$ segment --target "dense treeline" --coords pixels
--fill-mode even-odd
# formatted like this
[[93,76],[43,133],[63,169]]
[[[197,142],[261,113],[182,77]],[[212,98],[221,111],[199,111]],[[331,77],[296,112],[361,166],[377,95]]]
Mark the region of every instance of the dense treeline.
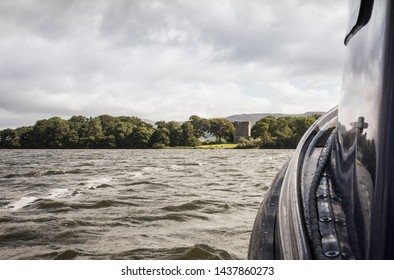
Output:
[[[96,148],[103,149],[120,148],[127,149],[176,147],[183,146],[195,147],[201,144],[201,140],[210,137],[215,137],[217,143],[228,142],[233,142],[235,130],[234,126],[229,120],[222,118],[205,119],[194,115],[190,117],[188,121],[181,123],[173,121],[168,122],[160,121],[153,126],[136,117],[129,117],[125,116],[115,117],[107,115],[103,115],[96,117],[73,116],[68,120],[57,117],[37,121],[34,126],[0,130],[0,148],[26,148],[75,149]],[[263,118],[256,122],[251,131],[251,137],[239,140],[238,148],[295,148],[302,136],[309,127],[320,116],[315,115],[303,117],[282,117],[276,118],[271,116]]]
[[251,137],[247,139],[241,139],[237,147],[240,148],[258,148],[279,149],[288,148],[295,149],[301,138],[307,130],[321,115],[317,115],[295,117],[287,116],[276,118],[272,116],[268,116],[261,119],[255,123],[251,130]]
[[200,138],[209,134],[215,136],[220,143],[223,140],[232,141],[234,132],[234,127],[232,123],[226,119],[219,118],[213,119],[206,119],[195,116],[191,116],[189,121],[182,123],[161,121],[156,123],[156,127],[149,124],[136,117],[115,117],[107,115],[103,115],[96,117],[73,116],[68,121],[58,117],[37,121],[34,126],[22,127],[15,129],[7,129],[0,131],[0,148],[51,148],[55,149],[64,148],[74,149],[75,148],[162,148],[168,146],[196,146],[200,144]]

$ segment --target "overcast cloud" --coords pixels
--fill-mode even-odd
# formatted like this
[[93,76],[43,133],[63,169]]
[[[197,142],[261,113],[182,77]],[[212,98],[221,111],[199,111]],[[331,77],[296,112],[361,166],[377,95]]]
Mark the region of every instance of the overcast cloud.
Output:
[[285,0],[177,0],[118,0],[104,1],[2,0],[0,4],[0,129],[34,124],[36,120],[56,116],[68,118],[73,115],[96,116],[101,114],[120,115],[131,115],[153,120],[186,120],[191,115],[196,114],[202,117],[221,117],[241,113],[302,113],[308,111],[326,111],[336,105],[339,97],[345,48],[343,44],[347,26],[347,1]]

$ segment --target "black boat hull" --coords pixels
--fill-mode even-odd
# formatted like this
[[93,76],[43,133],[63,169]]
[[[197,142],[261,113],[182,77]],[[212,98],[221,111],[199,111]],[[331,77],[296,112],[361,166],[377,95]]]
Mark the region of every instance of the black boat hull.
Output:
[[394,6],[390,0],[372,1],[351,1],[350,9],[351,13],[349,27],[350,32],[345,41],[347,48],[347,56],[344,68],[341,96],[338,107],[320,118],[307,132],[299,144],[291,160],[277,176],[258,213],[251,238],[248,258],[253,259],[394,259],[394,11]]

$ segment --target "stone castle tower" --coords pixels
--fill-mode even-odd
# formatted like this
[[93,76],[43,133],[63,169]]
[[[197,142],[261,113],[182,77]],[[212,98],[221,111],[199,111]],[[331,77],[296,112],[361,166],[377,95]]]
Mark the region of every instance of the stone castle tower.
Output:
[[236,143],[238,143],[239,139],[242,138],[246,138],[250,137],[251,128],[250,127],[250,122],[248,121],[237,121],[233,122],[235,128],[234,141]]

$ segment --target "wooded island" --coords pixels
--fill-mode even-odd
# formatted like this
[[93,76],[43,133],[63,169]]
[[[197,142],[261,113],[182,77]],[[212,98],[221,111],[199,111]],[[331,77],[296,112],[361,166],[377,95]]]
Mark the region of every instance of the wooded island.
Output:
[[[152,125],[137,117],[121,116],[117,117],[106,115],[95,117],[74,116],[67,120],[57,117],[37,121],[34,126],[26,126],[13,129],[5,129],[0,131],[0,148],[6,149],[126,149],[160,148],[175,147],[196,147],[200,145],[212,143],[233,143],[235,129],[233,123],[224,118],[217,118],[207,119],[194,115],[190,117],[188,121],[182,123],[174,121],[160,121]],[[287,116],[276,118],[272,116],[265,117],[256,122],[251,129],[251,137],[241,139],[236,148],[295,148],[304,133],[317,119],[320,115],[311,116],[299,116],[295,117]]]

